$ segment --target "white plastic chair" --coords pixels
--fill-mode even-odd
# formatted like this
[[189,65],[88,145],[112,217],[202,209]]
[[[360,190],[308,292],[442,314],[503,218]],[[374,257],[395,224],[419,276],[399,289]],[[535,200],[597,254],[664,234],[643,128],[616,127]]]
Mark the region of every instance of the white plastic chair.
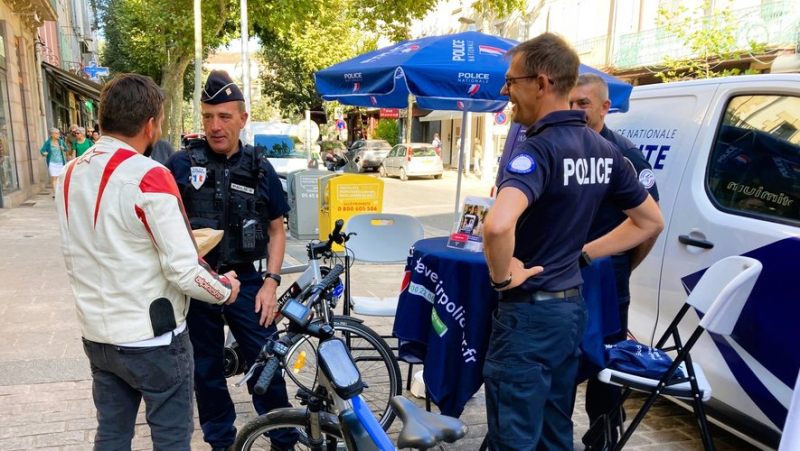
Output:
[[[348,233],[357,233],[348,242],[348,248],[354,253],[356,260],[373,263],[405,263],[409,253],[409,249],[418,241],[424,238],[424,229],[420,221],[410,215],[378,213],[369,213],[353,216],[347,222],[344,229]],[[351,302],[354,312],[362,315],[373,316],[394,316],[397,308],[398,297],[390,297],[382,299],[374,297],[351,296]]]
[[[358,233],[348,241],[348,248],[354,252],[356,260],[374,263],[405,263],[411,248],[416,242],[424,238],[424,228],[420,221],[411,216],[399,214],[383,214],[373,213],[354,216],[347,221],[345,228],[347,233],[354,232]],[[389,297],[381,299],[375,297],[351,296],[352,310],[357,314],[369,316],[380,316],[395,317],[398,303],[398,297]],[[422,364],[422,360],[411,357],[400,359],[409,365],[406,390],[410,390],[411,378],[414,364]],[[426,408],[430,411],[429,398],[425,397],[427,401]]]
[[[733,256],[718,261],[706,271],[655,347],[667,351],[678,351],[673,364],[660,380],[647,378],[608,368],[598,373],[598,379],[603,382],[624,387],[625,391],[619,404],[612,412],[619,412],[622,405],[632,390],[642,391],[650,394],[614,449],[621,450],[659,395],[672,396],[691,402],[703,440],[704,449],[714,450],[703,403],[711,398],[712,390],[700,366],[692,361],[690,351],[705,330],[728,339],[762,270],[762,264],[754,259],[741,256]],[[683,344],[679,335],[678,326],[691,306],[703,317],[689,339]],[[673,377],[679,367],[687,377]],[[674,346],[663,347],[670,338]]]

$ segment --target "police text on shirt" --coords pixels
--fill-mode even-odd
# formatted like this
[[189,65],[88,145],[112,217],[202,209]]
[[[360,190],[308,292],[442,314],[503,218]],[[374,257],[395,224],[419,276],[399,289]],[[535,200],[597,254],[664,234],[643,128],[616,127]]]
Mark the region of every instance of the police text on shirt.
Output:
[[610,181],[610,175],[612,172],[613,158],[593,158],[580,158],[576,159],[566,158],[563,160],[564,176],[564,186],[568,186],[572,177],[579,185],[592,184],[608,184]]

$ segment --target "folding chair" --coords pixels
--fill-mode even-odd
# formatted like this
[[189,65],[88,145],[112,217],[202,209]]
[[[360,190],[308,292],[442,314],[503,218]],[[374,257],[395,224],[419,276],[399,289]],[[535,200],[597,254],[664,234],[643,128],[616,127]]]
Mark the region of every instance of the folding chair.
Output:
[[[691,402],[706,450],[713,450],[714,446],[709,429],[703,403],[711,398],[712,390],[700,366],[692,361],[690,351],[705,330],[728,339],[734,327],[762,269],[761,263],[755,259],[739,256],[733,256],[718,261],[706,271],[655,347],[667,352],[676,351],[677,355],[667,372],[659,379],[651,379],[608,368],[597,374],[600,381],[625,388],[621,401],[612,411],[616,414],[632,390],[651,393],[616,445],[615,450],[621,450],[659,395],[670,396]],[[692,306],[702,318],[693,333],[684,344],[680,338],[678,326]],[[684,377],[673,377],[679,368],[683,371]],[[674,346],[664,347],[669,339]]]
[[[405,263],[409,253],[409,249],[418,241],[424,238],[424,228],[420,221],[410,215],[369,213],[351,217],[347,222],[344,230],[348,233],[353,232],[357,234],[348,243],[348,248],[352,250],[357,260],[373,263]],[[398,301],[398,297],[389,297],[382,299],[374,297],[351,296],[351,303],[353,311],[361,315],[395,317]],[[406,362],[409,366],[406,390],[410,390],[413,368],[416,363],[421,365],[422,361],[413,357],[402,357],[397,359]]]

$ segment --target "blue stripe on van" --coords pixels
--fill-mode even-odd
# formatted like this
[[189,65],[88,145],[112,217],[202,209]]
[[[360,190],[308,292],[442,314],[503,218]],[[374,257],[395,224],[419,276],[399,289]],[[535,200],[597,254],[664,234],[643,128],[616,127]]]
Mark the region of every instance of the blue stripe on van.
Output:
[[[797,294],[800,289],[797,258],[800,254],[800,238],[793,237],[781,240],[751,251],[743,255],[757,259],[763,264],[763,270],[732,334],[732,338],[777,378],[789,387],[793,387],[800,367],[800,353],[796,352],[796,343],[800,343],[800,328],[797,323],[800,313],[800,301]],[[738,382],[759,407],[776,425],[781,426],[785,421],[787,410],[758,380],[736,352],[725,343],[715,339],[716,344]],[[705,270],[687,276],[682,279],[689,292],[694,288]]]

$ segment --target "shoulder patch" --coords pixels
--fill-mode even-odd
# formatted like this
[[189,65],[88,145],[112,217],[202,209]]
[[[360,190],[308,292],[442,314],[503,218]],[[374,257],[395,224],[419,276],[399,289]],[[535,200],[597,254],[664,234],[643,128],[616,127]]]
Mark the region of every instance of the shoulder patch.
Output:
[[644,188],[648,189],[652,188],[655,183],[655,175],[651,169],[645,169],[640,172],[638,177],[639,181]]
[[508,164],[506,169],[510,172],[518,174],[527,174],[533,172],[536,166],[535,160],[530,155],[522,153],[513,158]]

